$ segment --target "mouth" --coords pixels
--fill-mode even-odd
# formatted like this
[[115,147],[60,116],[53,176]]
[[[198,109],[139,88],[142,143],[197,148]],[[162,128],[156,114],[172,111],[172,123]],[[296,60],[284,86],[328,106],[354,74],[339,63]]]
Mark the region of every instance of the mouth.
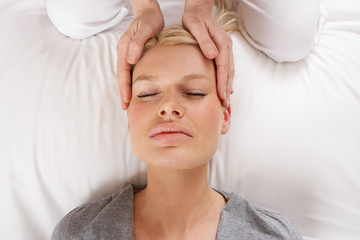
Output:
[[159,124],[153,128],[149,135],[150,138],[157,141],[167,144],[174,143],[182,142],[190,140],[193,137],[188,129],[179,124],[175,123],[161,123],[163,124]]

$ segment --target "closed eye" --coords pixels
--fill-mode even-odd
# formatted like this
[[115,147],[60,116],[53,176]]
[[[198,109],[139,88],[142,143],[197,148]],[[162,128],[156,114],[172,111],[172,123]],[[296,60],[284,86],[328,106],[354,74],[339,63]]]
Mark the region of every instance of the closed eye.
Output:
[[185,94],[191,96],[196,96],[203,97],[207,95],[207,94],[199,92],[189,92]]
[[144,98],[154,96],[158,94],[159,93],[143,93],[145,94],[140,94],[136,96],[139,98]]

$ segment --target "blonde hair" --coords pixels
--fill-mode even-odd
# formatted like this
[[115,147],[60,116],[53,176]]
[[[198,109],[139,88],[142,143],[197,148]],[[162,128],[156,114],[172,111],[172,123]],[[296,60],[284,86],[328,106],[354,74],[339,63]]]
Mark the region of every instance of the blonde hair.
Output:
[[[190,32],[189,32],[181,25],[173,25],[168,27],[161,31],[159,35],[147,41],[144,47],[143,54],[148,50],[156,46],[163,46],[186,45],[191,45],[199,47],[199,45],[197,41]],[[227,33],[236,31],[240,31],[240,19],[238,14],[235,9],[236,6],[234,2],[232,2],[230,8],[225,0],[215,0],[216,12],[213,14],[215,19],[224,30]]]
[[[199,44],[193,35],[189,32],[181,25],[172,25],[167,27],[163,30],[157,36],[150,39],[145,43],[141,58],[148,50],[157,46],[164,46],[187,45],[191,45],[200,48]],[[216,6],[216,10],[213,16],[217,23],[223,28],[226,33],[235,32],[240,32],[241,26],[241,21],[239,15],[235,10],[237,6],[234,0],[215,0],[214,5]],[[131,78],[136,64],[132,64],[131,67]],[[230,5],[229,5],[226,1],[230,1]]]

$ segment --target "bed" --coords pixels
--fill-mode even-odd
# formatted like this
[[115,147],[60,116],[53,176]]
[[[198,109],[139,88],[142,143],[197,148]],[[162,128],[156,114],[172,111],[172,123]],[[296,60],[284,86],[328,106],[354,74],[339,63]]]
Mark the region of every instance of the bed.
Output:
[[[126,112],[122,112],[116,79],[116,46],[119,38],[133,18],[130,13],[121,24],[85,40],[75,40],[58,33],[46,13],[45,0],[1,0],[0,5],[0,106],[0,239],[49,239],[56,224],[65,214],[80,204],[109,194],[126,183],[144,184],[146,180],[146,167],[133,154],[128,133]],[[218,150],[210,165],[209,178],[212,186],[229,191],[235,191],[254,203],[263,205],[284,214],[297,224],[306,240],[360,240],[360,2],[356,0],[325,0],[325,4],[328,14],[327,20],[318,43],[304,60],[293,63],[276,63],[261,52],[249,45],[241,34],[233,34],[236,73],[232,98],[232,122],[230,132],[223,136]],[[178,23],[183,9],[178,0],[162,6],[168,24]]]

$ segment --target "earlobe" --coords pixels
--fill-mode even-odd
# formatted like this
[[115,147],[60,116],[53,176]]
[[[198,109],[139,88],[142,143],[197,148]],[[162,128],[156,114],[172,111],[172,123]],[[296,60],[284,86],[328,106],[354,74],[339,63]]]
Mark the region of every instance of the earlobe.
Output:
[[224,115],[222,126],[221,134],[223,134],[227,133],[230,127],[231,119],[231,107],[230,105],[226,108],[225,108],[223,113]]

